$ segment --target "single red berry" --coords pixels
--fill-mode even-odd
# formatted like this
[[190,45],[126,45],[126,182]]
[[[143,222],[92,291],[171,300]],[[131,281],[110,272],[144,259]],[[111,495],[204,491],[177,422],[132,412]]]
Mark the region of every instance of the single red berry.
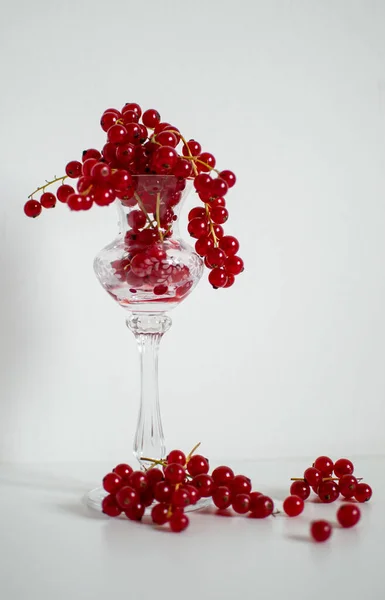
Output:
[[153,489],[157,483],[163,481],[164,477],[163,472],[159,469],[154,467],[152,468],[151,468],[146,472],[147,480],[149,488]]
[[194,505],[200,500],[201,496],[199,492],[196,488],[196,487],[190,484],[188,484],[183,486],[183,489],[187,491],[189,495],[190,503],[190,504]]
[[225,287],[227,282],[227,275],[224,269],[220,268],[214,268],[209,274],[208,278],[210,283],[215,289]]
[[83,196],[79,194],[74,193],[67,197],[67,204],[70,209],[70,210],[77,211],[82,210]]
[[177,177],[187,178],[191,176],[192,172],[192,166],[191,162],[187,160],[179,157],[173,169],[172,174]]
[[94,182],[91,176],[86,176],[82,175],[84,176],[79,177],[76,186],[79,193],[88,193],[92,188]]
[[139,521],[141,520],[144,514],[145,510],[145,506],[139,501],[131,505],[124,511],[126,515],[130,520]]
[[202,497],[210,497],[214,489],[215,485],[212,477],[204,473],[195,476],[192,482],[193,486],[197,488],[199,492]]
[[194,180],[194,186],[197,192],[200,192],[205,190],[210,185],[212,180],[209,174],[201,173],[196,176]]
[[93,158],[97,160],[100,160],[102,156],[99,150],[91,148],[90,149],[84,150],[82,154],[82,162],[84,163],[86,159]]
[[199,238],[207,236],[209,229],[209,224],[205,218],[193,218],[188,224],[188,231],[191,236],[195,238]]
[[59,186],[56,191],[57,199],[61,202],[66,203],[69,195],[73,194],[75,191],[73,187],[65,184],[64,184],[60,186]]
[[173,493],[171,500],[171,504],[175,507],[180,507],[184,508],[190,504],[190,497],[189,492],[182,488],[177,488]]
[[244,514],[250,511],[250,496],[247,494],[242,494],[244,493],[240,494],[237,494],[234,498],[232,502],[232,507],[234,511],[240,514]]
[[322,473],[323,477],[328,477],[332,475],[334,466],[333,462],[329,457],[325,456],[319,456],[315,461],[313,466],[317,469]]
[[228,189],[228,185],[225,180],[220,177],[216,177],[218,178],[212,180],[210,187],[211,199],[214,199],[223,197],[227,193]]
[[187,142],[187,144],[184,144],[182,148],[182,152],[183,156],[197,156],[200,154],[201,150],[201,145],[196,141],[192,139]]
[[[108,187],[103,186],[98,188],[94,193],[94,200],[97,205],[102,206],[106,206],[110,204],[114,201],[116,196],[114,190]],[[70,201],[70,197],[66,203],[69,204]]]
[[309,484],[305,481],[294,481],[291,486],[290,489],[290,494],[295,495],[299,497],[303,500],[305,500],[309,497],[310,493],[310,488]]
[[154,498],[159,502],[164,502],[169,503],[171,500],[172,494],[174,490],[174,486],[172,486],[169,482],[165,481],[161,481],[156,483],[154,487]]
[[101,128],[106,132],[114,125],[115,125],[119,117],[115,112],[104,112],[102,116],[100,122]]
[[180,450],[176,449],[177,450],[173,450],[168,454],[167,459],[168,464],[172,463],[176,463],[182,465],[183,467],[186,463],[186,457],[184,453]]
[[177,138],[175,134],[169,131],[163,131],[156,135],[156,142],[162,146],[169,146],[173,148],[177,146],[178,142]]
[[238,252],[239,248],[239,243],[237,239],[233,236],[225,236],[220,239],[219,243],[219,247],[223,250],[228,257],[233,256]]
[[82,172],[82,164],[78,161],[70,161],[66,166],[65,170],[67,175],[72,178],[76,178],[80,176]]
[[368,501],[369,501],[372,495],[372,490],[370,486],[368,484],[364,483],[358,483],[357,486],[354,496],[357,501],[361,503]]
[[334,464],[334,472],[336,477],[340,478],[345,475],[352,475],[354,471],[354,466],[353,464],[350,460],[343,458],[337,460]]
[[140,493],[140,502],[146,507],[150,506],[154,503],[154,498],[153,489],[149,487],[147,489]]
[[212,473],[212,477],[214,481],[217,486],[226,486],[232,481],[234,477],[234,473],[232,469],[226,466],[218,466]]
[[330,536],[332,532],[332,528],[329,522],[322,520],[313,521],[310,528],[311,534],[313,538],[316,542],[323,542],[327,540]]
[[354,504],[344,503],[337,511],[337,519],[341,526],[345,528],[350,528],[357,524],[360,519],[361,513],[359,507]]
[[109,182],[111,175],[111,170],[110,166],[106,163],[102,162],[96,162],[91,170],[91,176],[95,182],[103,184],[107,184]]
[[85,160],[82,166],[82,175],[87,176],[85,177],[90,177],[91,175],[92,168],[99,162],[97,159],[93,158],[88,158],[90,159]]
[[207,459],[201,455],[196,454],[192,456],[188,462],[187,466],[187,470],[193,477],[200,474],[204,474],[208,473],[209,469],[209,463]]
[[81,210],[89,210],[92,206],[94,201],[93,196],[94,195],[82,195]]
[[196,241],[195,246],[195,251],[201,256],[206,256],[209,249],[214,247],[214,243],[212,238],[208,237],[201,237]]
[[169,508],[167,504],[165,503],[159,503],[154,505],[151,512],[152,519],[153,523],[157,525],[161,525],[165,524],[168,520],[168,512]]
[[230,188],[234,186],[236,182],[236,178],[235,174],[232,171],[226,170],[219,172],[219,177],[220,177],[225,180],[229,188]]
[[232,496],[229,487],[224,485],[220,485],[213,491],[212,498],[214,503],[217,508],[222,510],[226,509],[231,506],[232,502]]
[[108,164],[115,163],[115,162],[117,158],[117,149],[121,146],[118,146],[115,144],[108,142],[103,146],[102,150],[102,154],[104,159]]
[[154,294],[159,296],[164,295],[168,292],[168,286],[165,284],[160,284],[156,286],[153,289]]
[[26,202],[24,206],[24,211],[27,217],[35,218],[41,214],[42,208],[41,204],[37,201],[33,199],[31,199]]
[[189,519],[188,518],[185,514],[181,513],[175,513],[170,517],[169,522],[170,528],[173,532],[178,533],[184,530],[188,527],[189,523]]
[[214,207],[210,212],[210,217],[213,222],[213,223],[221,225],[227,221],[229,214],[227,209],[221,206],[217,207]]
[[122,511],[120,507],[118,505],[115,497],[113,494],[109,494],[109,495],[102,499],[102,512],[107,515],[111,517],[116,517],[120,515]]
[[55,207],[56,203],[56,196],[52,193],[48,192],[44,192],[46,193],[43,193],[40,199],[41,206],[47,209]]
[[172,463],[165,466],[164,473],[165,479],[168,483],[173,484],[177,484],[183,482],[185,478],[185,470],[180,464],[176,463]]
[[198,171],[202,172],[206,172],[210,171],[215,167],[216,161],[213,155],[209,153],[205,152],[198,155],[196,164]]
[[154,153],[152,157],[152,163],[155,170],[159,173],[166,173],[172,170],[176,163],[178,159],[178,154],[174,147],[168,146],[160,146]]
[[119,118],[121,117],[121,112],[114,108],[108,108],[104,111],[103,115],[104,114],[108,112],[112,112],[116,114],[118,119]]
[[131,110],[126,110],[124,113],[122,110],[122,116],[123,124],[125,125],[131,123],[138,123],[139,119],[139,117],[135,111]]
[[231,256],[226,260],[225,265],[225,270],[229,273],[234,274],[232,275],[237,275],[243,271],[244,269],[244,265],[243,260],[239,257],[235,255]]
[[224,266],[226,259],[226,255],[224,251],[219,248],[211,248],[207,253],[206,257],[208,265],[212,268]]
[[317,469],[313,467],[310,467],[305,470],[304,475],[304,480],[310,485],[308,486],[312,486],[318,487],[318,486],[322,479],[322,473]]
[[130,486],[140,494],[141,493],[145,490],[146,490],[148,486],[148,482],[146,474],[141,471],[133,471],[129,477],[128,481],[129,485]]
[[155,134],[159,133],[162,131],[167,130],[171,130],[175,129],[173,127],[170,123],[164,122],[161,122],[157,123],[154,129]]
[[123,481],[121,477],[115,473],[111,472],[106,475],[103,479],[103,487],[107,492],[111,494],[115,494],[122,486],[123,485]]
[[[213,227],[214,233],[218,241],[219,240],[224,236],[224,231],[222,226],[220,225],[213,225]],[[209,235],[212,236],[212,233],[211,230]]]
[[219,197],[210,201],[210,209],[214,208],[215,207],[224,207],[226,206],[226,202],[224,198]]
[[355,476],[351,475],[343,475],[339,480],[338,485],[340,494],[346,498],[352,498],[355,494],[357,487],[358,482]]
[[265,518],[272,514],[274,508],[274,504],[271,498],[264,495],[260,495],[254,499],[251,503],[253,508],[250,513],[250,517],[255,518]]
[[128,141],[127,136],[127,128],[121,125],[113,125],[108,129],[107,136],[108,142],[115,144],[124,143],[122,142]]
[[226,273],[227,277],[227,279],[226,284],[222,287],[224,288],[228,288],[232,286],[234,284],[235,280],[235,276],[229,273]]
[[132,176],[128,171],[122,169],[115,172],[111,177],[111,184],[114,190],[118,191],[127,192],[128,190],[132,190],[132,193],[128,195],[131,197],[134,192],[134,184]]
[[285,500],[283,504],[283,508],[285,513],[290,517],[295,517],[302,513],[304,508],[304,503],[303,499],[296,495],[289,495]]
[[318,487],[317,493],[322,502],[326,503],[330,503],[336,501],[339,496],[339,492],[338,485],[334,481],[330,480],[326,480],[321,482]]
[[188,214],[188,221],[190,221],[196,218],[201,218],[205,219],[206,215],[206,212],[204,208],[202,207],[196,207],[192,209],[191,209],[189,213]]
[[236,475],[232,480],[230,484],[231,490],[234,496],[238,494],[250,494],[252,487],[251,480],[247,477],[243,475]]
[[142,110],[139,104],[135,103],[126,103],[124,107],[122,109],[122,115],[123,115],[128,111],[134,111],[138,116],[138,118],[140,118],[142,114]]
[[133,471],[133,469],[130,465],[123,463],[116,465],[116,467],[112,471],[121,477],[123,478],[121,479],[127,480]]
[[250,493],[250,506],[249,508],[252,513],[255,510],[256,506],[258,510],[258,505],[257,498],[264,495],[257,491],[255,491]]
[[154,109],[148,109],[143,113],[142,117],[142,121],[145,126],[152,129],[155,128],[158,123],[160,123],[161,118],[159,112]]
[[145,226],[146,222],[146,217],[144,213],[140,210],[132,210],[127,216],[127,221],[129,226],[135,231],[141,229]]
[[123,510],[127,510],[128,507],[134,503],[137,503],[139,500],[139,496],[138,492],[129,486],[122,486],[116,494],[116,500],[118,504]]

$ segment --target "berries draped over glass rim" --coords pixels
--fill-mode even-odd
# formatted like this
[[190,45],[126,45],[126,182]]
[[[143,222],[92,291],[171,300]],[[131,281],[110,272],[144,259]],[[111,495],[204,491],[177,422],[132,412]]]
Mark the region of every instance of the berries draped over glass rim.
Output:
[[[213,288],[227,288],[233,285],[235,279],[244,269],[243,260],[238,256],[239,242],[234,236],[224,234],[223,226],[229,215],[224,196],[236,183],[236,175],[230,170],[217,170],[214,154],[203,151],[199,142],[185,139],[177,127],[162,121],[157,109],[149,109],[143,112],[137,103],[126,103],[122,109],[109,108],[104,111],[99,125],[107,135],[107,139],[101,151],[93,148],[83,151],[81,161],[73,160],[66,165],[64,175],[52,179],[32,192],[24,206],[24,212],[28,217],[37,218],[44,209],[54,208],[57,202],[66,203],[72,211],[89,210],[93,205],[106,206],[118,199],[125,206],[138,208],[132,214],[129,224],[135,234],[149,229],[154,231],[154,244],[171,235],[172,224],[176,217],[173,210],[179,201],[187,180],[192,180],[200,201],[200,205],[191,210],[188,216],[188,232],[195,240],[195,250],[203,259],[210,272],[208,278]],[[145,175],[169,175],[177,178],[179,187],[165,215],[160,215],[155,206],[152,218],[136,191],[136,176]],[[56,192],[46,191],[48,187],[57,184]],[[40,199],[34,198],[40,192]]]

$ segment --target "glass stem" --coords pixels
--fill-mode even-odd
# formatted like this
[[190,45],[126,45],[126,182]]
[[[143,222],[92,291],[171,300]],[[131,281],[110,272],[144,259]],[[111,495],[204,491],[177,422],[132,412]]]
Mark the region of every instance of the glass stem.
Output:
[[142,457],[150,457],[156,459],[164,459],[166,451],[159,404],[158,377],[158,352],[160,341],[164,333],[168,331],[172,322],[170,318],[164,314],[134,313],[126,321],[127,326],[134,334],[137,340],[140,357],[141,373],[141,391],[139,412],[136,432],[134,442],[134,454],[142,467],[150,467],[149,463],[141,461]]

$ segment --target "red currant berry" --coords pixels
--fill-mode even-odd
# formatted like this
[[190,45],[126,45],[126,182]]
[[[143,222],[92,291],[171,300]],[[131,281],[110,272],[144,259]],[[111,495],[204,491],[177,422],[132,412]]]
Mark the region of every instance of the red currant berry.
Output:
[[330,480],[326,480],[321,482],[318,487],[317,493],[322,502],[326,503],[330,503],[336,501],[339,496],[339,491],[338,486],[335,482]]
[[146,507],[150,506],[153,504],[154,500],[153,490],[149,487],[147,489],[143,491],[140,495],[140,502]]
[[333,462],[329,457],[325,456],[319,456],[315,461],[313,466],[320,471],[323,477],[328,477],[332,475],[334,466]]
[[230,484],[231,490],[234,496],[238,494],[250,494],[252,487],[251,480],[247,477],[243,475],[236,475],[232,480]]
[[91,148],[91,149],[84,150],[82,154],[82,162],[84,163],[86,159],[93,158],[97,160],[100,160],[102,156],[99,150]]
[[106,475],[103,479],[103,487],[107,492],[111,494],[115,494],[122,486],[123,485],[123,481],[121,477],[115,473],[111,472]]
[[169,146],[173,148],[175,148],[176,147],[178,142],[177,138],[175,134],[169,131],[163,131],[156,135],[156,142],[162,146]]
[[147,489],[148,485],[148,482],[146,474],[141,471],[133,471],[129,477],[128,481],[129,485],[130,486],[140,494]]
[[102,116],[100,121],[101,127],[106,133],[112,126],[116,124],[116,122],[119,117],[115,112],[104,112]]
[[128,191],[132,191],[132,193],[128,195],[132,196],[134,191],[134,184],[132,176],[130,173],[123,169],[119,170],[112,174],[111,180],[111,184],[115,191],[121,191],[127,193]]
[[98,162],[91,168],[91,177],[98,183],[104,184],[108,182],[111,176],[111,169],[108,164],[102,162]]
[[214,207],[210,212],[210,216],[213,223],[218,224],[222,224],[226,222],[228,218],[228,212],[226,208],[220,206],[218,207]]
[[132,163],[135,157],[135,146],[131,143],[126,143],[118,146],[115,151],[116,157],[120,165],[125,167],[129,167]]
[[168,287],[166,284],[159,284],[153,288],[153,292],[154,294],[159,296],[164,295],[167,293],[169,288]]
[[309,497],[310,493],[310,488],[309,484],[305,481],[294,481],[291,486],[290,489],[290,493],[291,495],[295,495],[299,497],[304,500],[305,500]]
[[171,500],[172,505],[175,507],[180,507],[184,508],[190,504],[190,497],[189,492],[182,488],[177,488],[173,493]]
[[66,165],[65,170],[67,175],[71,178],[77,178],[81,175],[82,171],[82,164],[78,161],[71,161]]
[[115,162],[117,157],[117,148],[121,147],[115,144],[108,142],[103,146],[102,150],[102,154],[104,159],[109,163]]
[[226,255],[222,249],[218,248],[213,248],[208,251],[206,256],[208,265],[212,268],[219,267],[223,266],[226,260]]
[[147,480],[149,488],[153,489],[157,483],[162,481],[164,480],[164,476],[161,470],[157,468],[153,467],[154,468],[151,468],[146,472]]
[[337,460],[334,464],[334,472],[336,477],[340,478],[345,475],[352,475],[354,471],[354,466],[353,464],[350,460],[343,458]]
[[252,513],[255,509],[256,506],[258,509],[258,505],[257,498],[258,498],[263,495],[259,492],[255,491],[256,492],[251,492],[249,496],[250,496],[250,506],[249,508]]
[[239,248],[239,243],[237,239],[235,237],[231,236],[223,236],[219,242],[219,246],[225,253],[228,257],[233,256],[238,252]]
[[142,518],[144,514],[145,510],[145,506],[139,501],[135,503],[134,503],[128,507],[125,511],[126,516],[131,520],[136,521],[140,521]]
[[190,221],[196,218],[201,218],[205,219],[206,215],[206,212],[204,208],[202,207],[196,207],[192,209],[191,209],[188,215],[188,221]]
[[144,213],[142,211],[138,210],[134,210],[128,214],[127,219],[128,225],[135,231],[137,231],[145,226],[146,222],[146,217]]
[[116,517],[120,515],[122,511],[120,507],[118,505],[115,496],[111,494],[107,495],[102,501],[102,512],[107,515],[111,517]]
[[185,478],[185,470],[180,464],[176,463],[171,463],[164,469],[164,473],[165,479],[168,483],[173,484],[177,484],[183,482]]
[[131,110],[126,110],[123,114],[123,110],[122,112],[122,118],[124,125],[131,123],[138,123],[139,119],[139,118],[136,112]]
[[192,456],[188,462],[187,466],[187,470],[193,477],[197,475],[204,474],[208,473],[209,469],[209,463],[207,459],[201,455],[196,454]]
[[313,538],[316,542],[323,542],[327,540],[330,536],[332,532],[332,528],[329,522],[322,520],[313,521],[310,528],[311,534]]
[[92,195],[83,195],[82,198],[81,206],[81,210],[89,210],[92,206],[94,201]]
[[212,180],[210,187],[211,199],[221,198],[222,197],[226,194],[228,190],[228,186],[225,180],[220,177],[216,177],[218,178]]
[[143,113],[142,117],[142,121],[145,126],[152,129],[155,128],[158,123],[160,123],[161,118],[159,112],[154,109],[148,109]]
[[139,104],[135,103],[126,103],[121,112],[123,116],[127,111],[133,111],[137,114],[138,118],[140,118],[142,114],[142,110]]
[[27,217],[35,218],[41,214],[42,208],[41,204],[37,201],[33,199],[31,199],[26,202],[24,206],[24,211]]
[[234,283],[235,282],[235,278],[234,275],[227,273],[227,279],[226,283],[223,287],[223,288],[227,288],[231,287]]
[[132,467],[130,465],[123,463],[116,465],[116,467],[112,471],[121,477],[123,478],[121,479],[127,480],[133,471]]
[[209,225],[205,218],[193,218],[188,224],[188,231],[191,236],[195,238],[199,238],[207,236],[209,229]]
[[76,211],[82,210],[83,198],[83,196],[75,193],[70,195],[67,199],[67,204],[68,206],[71,210]]
[[234,477],[234,473],[232,469],[226,466],[218,466],[212,473],[212,477],[214,481],[217,486],[226,486],[232,481]]
[[196,176],[194,180],[194,186],[197,192],[202,192],[202,191],[206,190],[211,183],[212,179],[211,178],[208,174],[201,173]]
[[114,108],[108,108],[104,111],[103,115],[104,114],[108,112],[112,112],[116,114],[118,119],[119,118],[121,117],[121,112]]
[[225,265],[225,271],[234,275],[238,275],[240,273],[244,270],[244,264],[242,259],[238,256],[231,256],[226,260]]
[[232,502],[232,498],[230,489],[224,485],[220,485],[213,491],[212,498],[214,503],[217,508],[222,510],[226,509],[231,506]]
[[271,498],[264,495],[260,495],[251,501],[252,507],[251,514],[250,512],[250,517],[255,518],[265,518],[272,514],[274,508],[274,504]]
[[358,482],[356,478],[352,475],[343,475],[339,480],[338,485],[340,494],[346,498],[352,498],[355,494],[357,487]]
[[235,174],[232,171],[226,170],[219,172],[219,177],[220,177],[225,180],[229,188],[230,188],[234,186],[236,182],[236,178]]
[[212,477],[204,473],[195,476],[192,482],[193,486],[197,488],[199,492],[202,497],[210,497],[214,489],[215,485]]
[[75,191],[73,187],[65,184],[61,185],[61,187],[60,185],[56,191],[57,199],[61,202],[66,203],[69,195],[73,194]]
[[93,184],[93,180],[91,176],[81,176],[78,180],[76,186],[79,193],[87,193],[92,190],[91,189]]
[[169,482],[165,481],[161,481],[156,483],[154,487],[154,495],[155,499],[159,502],[170,502],[174,488]]
[[138,492],[129,486],[125,486],[120,488],[116,495],[116,500],[118,504],[123,510],[127,510],[129,506],[139,501],[139,496]]
[[154,153],[152,157],[152,164],[155,170],[159,173],[165,173],[173,169],[176,164],[178,157],[177,151],[173,147],[169,146],[160,146]]
[[209,274],[208,278],[210,283],[213,287],[215,289],[225,287],[227,282],[227,275],[223,268],[214,268]]
[[[102,206],[106,206],[110,204],[114,201],[116,196],[113,189],[104,186],[97,189],[94,193],[94,200],[97,205]],[[70,200],[69,198],[66,204],[69,204]]]
[[216,198],[210,201],[210,209],[217,207],[225,207],[226,205],[226,201],[222,198],[218,197],[220,198]]
[[152,507],[151,515],[153,523],[157,525],[161,525],[165,524],[168,520],[168,512],[169,508],[167,504],[165,503],[157,503],[159,504],[155,504],[153,508]]
[[198,491],[193,485],[188,484],[183,486],[183,489],[187,491],[189,495],[190,503],[190,504],[195,505],[201,497],[200,493]]
[[167,459],[168,464],[172,463],[176,463],[185,466],[186,462],[186,457],[184,453],[180,450],[176,449],[178,450],[173,450],[168,454]]
[[201,237],[196,241],[195,246],[195,251],[201,256],[206,256],[209,249],[214,247],[214,243],[212,239],[213,238],[205,237]]
[[250,496],[247,494],[237,494],[234,498],[232,502],[232,507],[234,511],[240,514],[244,514],[250,511]]
[[354,496],[357,501],[361,503],[368,501],[369,501],[372,495],[372,490],[370,486],[368,484],[364,483],[358,483],[357,486]]
[[93,166],[99,162],[94,158],[89,158],[83,163],[82,170],[82,174],[85,176],[90,177],[91,175],[92,168],[95,167]]
[[196,164],[198,171],[202,172],[206,172],[210,171],[215,167],[216,161],[213,155],[209,153],[205,152],[198,155]]
[[174,176],[178,177],[187,178],[191,176],[192,172],[192,167],[191,162],[182,158],[178,158],[178,159],[174,167],[172,172]]
[[313,467],[310,467],[305,470],[304,475],[304,480],[311,486],[318,487],[318,486],[322,479],[322,473],[317,469]]
[[337,511],[337,519],[340,525],[345,528],[350,528],[357,524],[360,519],[361,514],[359,507],[354,504],[350,504],[346,503],[341,506]]
[[201,145],[196,141],[192,139],[182,146],[182,155],[185,156],[197,156],[200,154],[201,150]]
[[[217,240],[220,240],[224,235],[224,231],[221,225],[213,225],[213,230]],[[212,233],[211,230],[209,235],[212,236]]]
[[107,138],[108,138],[108,142],[115,144],[124,143],[127,139],[127,130],[124,126],[120,125],[114,125],[108,129]]
[[169,522],[170,528],[173,532],[178,533],[184,530],[188,527],[189,523],[189,519],[188,518],[185,514],[181,513],[175,513],[170,517]]
[[290,517],[295,517],[302,513],[304,508],[304,503],[303,499],[296,495],[291,495],[286,498],[283,504],[283,509],[286,514]]
[[55,207],[56,203],[56,196],[52,193],[48,192],[44,192],[46,193],[43,193],[40,199],[40,203],[42,207],[46,208],[46,209]]

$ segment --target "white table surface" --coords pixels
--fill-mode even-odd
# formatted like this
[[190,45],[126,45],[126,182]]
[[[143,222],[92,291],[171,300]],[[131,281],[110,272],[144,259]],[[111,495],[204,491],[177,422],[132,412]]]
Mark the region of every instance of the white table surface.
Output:
[[[326,518],[334,521],[338,503],[324,505],[307,501],[304,513],[298,518],[290,519],[282,515],[264,520],[254,520],[239,516],[227,518],[199,512],[191,515],[190,527],[180,535],[123,519],[111,519],[90,510],[80,500],[86,490],[96,485],[111,465],[82,464],[0,465],[0,600],[123,600],[207,600],[291,599],[296,600],[385,600],[385,457],[355,459],[356,474],[372,485],[374,492],[371,502],[361,505],[362,517],[356,528],[348,530],[336,528],[328,542],[318,545],[309,539],[309,522],[315,518]],[[229,465],[253,478],[254,488],[282,501],[287,495],[290,476],[301,475],[310,459],[233,463]]]

